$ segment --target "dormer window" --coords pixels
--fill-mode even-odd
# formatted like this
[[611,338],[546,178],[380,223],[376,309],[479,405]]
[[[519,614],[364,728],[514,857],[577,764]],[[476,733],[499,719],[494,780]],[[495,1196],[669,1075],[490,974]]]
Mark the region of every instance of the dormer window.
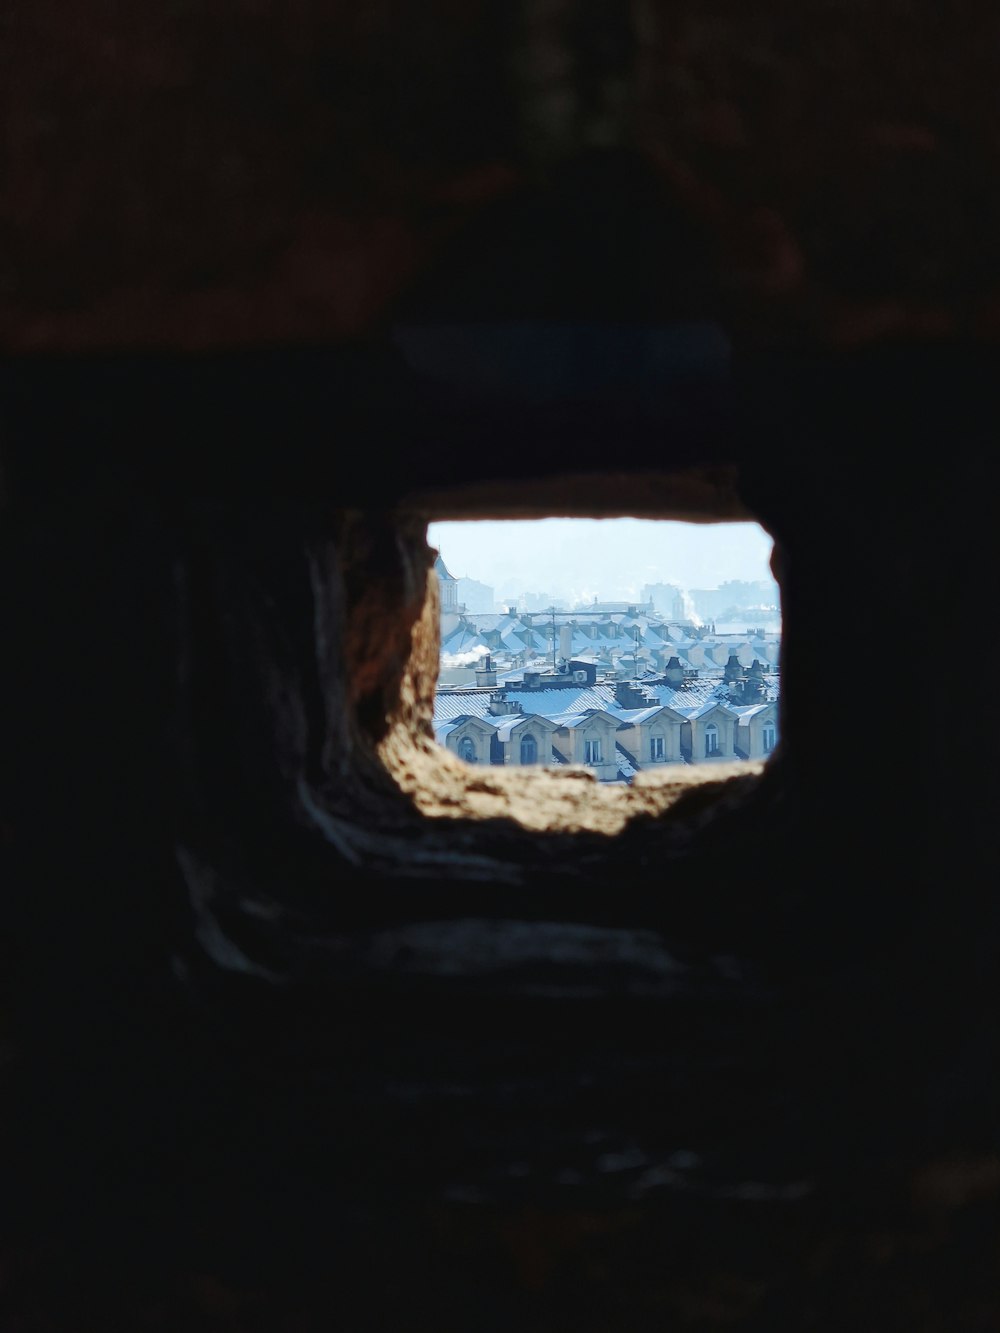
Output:
[[599,765],[602,761],[601,743],[600,739],[589,739],[584,742],[585,762],[588,765]]
[[528,765],[537,763],[538,751],[537,742],[534,735],[529,732],[522,737],[520,744],[520,761],[522,765]]
[[664,757],[664,739],[662,735],[653,735],[650,739],[650,761],[657,762],[663,761]]
[[709,723],[705,730],[705,752],[706,756],[711,756],[719,753],[719,734],[717,725],[714,723]]
[[762,743],[764,752],[769,753],[773,751],[776,743],[776,730],[775,726],[772,722],[764,723],[762,730]]
[[466,736],[461,739],[458,746],[458,754],[460,758],[469,763],[477,763],[477,757],[475,745],[473,741],[470,737]]

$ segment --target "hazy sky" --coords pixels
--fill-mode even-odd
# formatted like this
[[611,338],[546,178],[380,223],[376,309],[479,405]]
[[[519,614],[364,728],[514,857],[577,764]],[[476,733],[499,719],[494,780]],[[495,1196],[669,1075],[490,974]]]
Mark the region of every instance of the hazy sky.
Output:
[[428,542],[439,550],[450,573],[457,578],[470,577],[493,587],[497,598],[540,591],[570,602],[638,598],[644,585],[661,581],[685,588],[715,588],[727,580],[771,580],[769,562],[773,541],[758,524],[737,522],[702,524],[628,518],[600,519],[547,518],[538,520],[433,522],[428,527]]

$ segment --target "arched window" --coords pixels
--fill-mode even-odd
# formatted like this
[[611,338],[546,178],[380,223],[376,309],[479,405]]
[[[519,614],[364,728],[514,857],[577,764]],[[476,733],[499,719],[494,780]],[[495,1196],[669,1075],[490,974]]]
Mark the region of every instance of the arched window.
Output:
[[533,734],[529,732],[522,737],[520,744],[520,763],[523,765],[533,764],[537,762],[538,749],[536,740]]
[[705,752],[706,756],[713,755],[719,753],[719,733],[717,725],[713,723],[709,723],[706,727],[705,732]]
[[473,741],[470,737],[466,736],[460,740],[458,747],[458,753],[460,758],[469,763],[473,763],[477,762],[477,757],[475,745]]

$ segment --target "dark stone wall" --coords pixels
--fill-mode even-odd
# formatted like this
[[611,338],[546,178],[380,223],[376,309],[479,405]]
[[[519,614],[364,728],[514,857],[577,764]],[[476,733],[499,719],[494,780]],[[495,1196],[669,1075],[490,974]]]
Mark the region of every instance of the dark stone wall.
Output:
[[[337,7],[234,3],[224,6],[24,6],[5,18],[7,152],[0,318],[3,948],[0,1323],[17,1330],[484,1329],[987,1330],[997,1326],[996,857],[990,628],[994,534],[996,113],[989,18],[974,7],[767,5],[764,12],[634,5]],[[426,571],[419,491],[516,499],[557,484],[570,507],[602,494],[618,497],[656,472],[677,497],[722,466],[777,541],[784,614],[783,748],[761,781],[632,825],[616,839],[421,818],[376,762]],[[429,373],[394,334],[455,323],[461,346]],[[858,752],[825,744],[831,714],[878,740]],[[509,321],[506,360],[483,334]],[[848,582],[860,590],[848,622],[836,594]]]
[[929,0],[883,0],[880,4],[771,3],[746,14],[730,4],[493,3],[366,6],[363,14],[315,0],[280,6],[255,0],[163,5],[14,3],[4,20],[3,75],[6,158],[0,204],[5,239],[0,328],[5,345],[32,348],[144,345],[197,347],[357,334],[385,315],[399,294],[475,217],[589,149],[624,148],[639,152],[684,210],[666,245],[694,226],[744,338],[854,341],[895,333],[992,335],[996,324],[999,119],[997,115],[993,15],[970,0],[950,7],[946,20]]

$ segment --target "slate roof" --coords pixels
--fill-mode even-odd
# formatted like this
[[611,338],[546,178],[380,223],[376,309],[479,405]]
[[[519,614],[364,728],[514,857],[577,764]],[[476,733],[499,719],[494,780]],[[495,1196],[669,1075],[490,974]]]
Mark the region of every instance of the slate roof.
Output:
[[738,716],[740,725],[748,725],[752,718],[764,710],[770,708],[773,701],[767,701],[753,705],[746,705],[740,706],[734,705],[730,705],[731,711],[735,712]]
[[627,615],[630,606],[636,608],[645,604],[642,599],[629,601],[619,601],[597,602],[580,609],[594,613],[618,616]]
[[621,719],[620,726],[625,728],[642,723],[659,714],[663,708],[662,704],[657,703],[646,708],[632,709],[616,709],[616,715]]
[[[551,642],[546,636],[529,627],[520,627],[515,631],[511,631],[511,638],[519,641],[519,647],[522,652],[526,647],[541,654],[551,653]],[[507,642],[507,636],[503,635],[502,640]]]
[[505,685],[512,680],[520,681],[523,677],[523,668],[511,668],[497,671],[497,686]]
[[488,646],[478,633],[471,633],[461,627],[441,643],[441,653],[458,653],[480,647],[488,651]]
[[700,718],[707,715],[717,708],[721,708],[731,712],[731,706],[724,700],[716,698],[709,698],[699,706],[692,708],[687,711],[687,716],[692,719],[696,718]]
[[654,628],[651,626],[646,629],[642,639],[641,647],[652,648],[660,648],[673,645],[671,641],[665,638]]
[[495,613],[466,613],[466,618],[480,632],[487,632],[514,626],[519,623],[516,618],[511,617],[507,612]]
[[663,681],[643,682],[641,687],[647,696],[652,696],[662,704],[666,704],[678,711],[687,711],[699,705],[705,698],[709,697],[715,684],[713,680],[701,678],[688,682],[687,688],[676,689]]
[[446,721],[452,721],[465,716],[487,717],[490,699],[490,690],[476,691],[453,693],[437,692],[435,697],[434,712],[434,721],[435,727]]
[[526,645],[520,634],[512,626],[501,629],[500,636],[500,641],[507,650],[513,653],[522,653],[525,649]]
[[525,712],[540,713],[550,717],[557,713],[592,708],[610,710],[614,705],[614,686],[596,684],[592,686],[568,686],[523,690],[506,690],[506,697],[510,700],[520,702]]
[[602,707],[603,708],[589,708],[577,711],[569,711],[551,716],[549,720],[555,723],[559,727],[578,727],[597,713],[607,713],[612,711]]
[[515,729],[533,722],[537,725],[551,722],[551,720],[540,715],[514,714],[489,719],[496,727],[497,733],[501,740],[508,741]]
[[458,715],[440,723],[435,718],[434,725],[435,735],[439,743],[443,742],[447,736],[451,734],[471,719],[484,722],[488,726],[493,726],[491,719],[482,718],[475,714],[466,713]]

